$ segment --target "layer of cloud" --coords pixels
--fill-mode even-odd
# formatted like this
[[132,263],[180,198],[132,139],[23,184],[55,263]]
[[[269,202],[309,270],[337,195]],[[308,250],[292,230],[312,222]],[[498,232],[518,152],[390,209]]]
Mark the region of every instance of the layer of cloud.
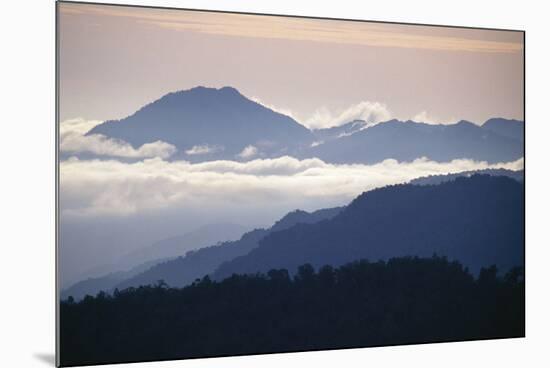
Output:
[[456,123],[459,120],[452,118],[454,119],[444,120],[437,117],[433,116],[426,111],[422,111],[414,116],[410,119],[416,122],[422,122],[428,124],[439,124],[448,125]]
[[90,153],[94,155],[127,158],[150,158],[154,157],[167,158],[171,156],[177,151],[176,147],[168,143],[161,141],[157,141],[144,144],[136,149],[126,142],[121,140],[110,138],[100,134],[85,135],[88,131],[102,121],[88,120],[78,118],[64,121],[60,123],[60,151],[71,154],[84,153]]
[[325,107],[320,108],[315,111],[308,118],[300,118],[288,108],[280,107],[267,103],[257,97],[246,97],[274,111],[292,118],[299,123],[310,129],[315,129],[328,128],[342,125],[350,122],[354,120],[364,120],[371,125],[392,119],[392,114],[385,104],[378,102],[362,101],[343,110],[338,112],[334,112]]
[[270,104],[255,96],[247,96],[245,97],[271,110],[290,117],[302,125],[310,129],[318,129],[335,127],[357,120],[363,120],[368,123],[360,129],[368,128],[378,123],[390,120],[394,118],[405,121],[409,120],[434,125],[440,124],[445,125],[453,124],[461,120],[454,117],[448,119],[444,119],[435,116],[424,110],[412,116],[395,116],[385,103],[374,101],[362,101],[338,112],[332,111],[325,107],[320,108],[313,112],[309,117],[301,118],[290,109],[285,107],[281,107]]
[[192,148],[185,151],[186,155],[201,155],[214,153],[223,150],[223,147],[215,146],[213,146],[205,144],[206,145],[196,145],[192,147]]
[[418,177],[492,168],[523,169],[523,159],[513,162],[489,165],[488,163],[469,160],[455,160],[445,163],[437,163],[424,158],[406,163],[401,163],[391,159],[372,165],[332,165],[317,159],[300,160],[287,156],[274,159],[258,159],[246,162],[216,161],[194,164],[184,161],[167,162],[159,158],[149,159],[132,163],[125,163],[114,160],[81,160],[73,158],[60,163],[61,197],[61,215],[78,216],[128,215],[161,209],[210,208],[224,210],[246,207],[259,209],[277,205],[291,209],[298,208],[304,203],[317,203],[322,207],[324,203],[346,203],[362,192],[386,185],[406,182]]
[[251,145],[247,145],[237,156],[240,158],[246,159],[251,158],[257,155],[258,154],[258,150],[255,146]]
[[318,129],[336,127],[357,120],[363,120],[367,123],[361,130],[382,122],[395,118],[406,121],[407,120],[429,124],[442,124],[447,125],[456,123],[459,119],[441,119],[432,115],[424,110],[413,116],[403,117],[398,117],[394,116],[386,104],[374,101],[362,101],[338,112],[332,111],[325,107],[320,108],[315,111],[307,118],[300,118],[288,108],[282,108],[265,102],[257,97],[252,97],[246,96],[251,100],[260,104],[274,111],[290,117],[299,123],[310,129]]
[[362,101],[343,110],[336,114],[325,108],[321,108],[314,112],[312,116],[302,122],[304,125],[312,129],[328,128],[330,127],[339,126],[354,120],[363,120],[368,123],[376,123],[386,121],[392,119],[392,114],[385,104],[378,102]]

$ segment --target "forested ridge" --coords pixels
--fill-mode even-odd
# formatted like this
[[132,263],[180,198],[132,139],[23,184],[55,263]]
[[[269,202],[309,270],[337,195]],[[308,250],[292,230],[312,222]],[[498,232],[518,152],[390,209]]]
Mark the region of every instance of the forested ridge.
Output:
[[482,267],[494,264],[504,272],[516,266],[523,265],[524,253],[523,246],[525,233],[524,220],[524,184],[505,176],[476,175],[461,177],[436,185],[418,185],[404,184],[387,186],[365,192],[357,197],[333,218],[309,224],[298,224],[284,230],[271,233],[260,240],[257,246],[246,254],[221,264],[213,274],[214,279],[221,280],[233,274],[251,274],[282,268],[294,272],[300,264],[309,263],[316,267],[326,265],[339,266],[359,259],[386,260],[393,257],[410,256],[428,257],[435,253],[459,261],[476,275]]
[[160,280],[156,285],[115,291],[113,296],[101,293],[95,297],[88,296],[78,303],[71,299],[61,302],[61,362],[63,366],[89,364],[157,360],[311,350],[524,336],[524,282],[522,270],[517,267],[502,275],[494,266],[482,269],[475,277],[459,263],[435,255],[429,258],[405,257],[375,262],[365,260],[355,261],[336,268],[324,266],[317,270],[307,263],[299,267],[292,277],[286,269],[274,269],[264,274],[234,275],[218,282],[205,277],[184,288],[170,288]]

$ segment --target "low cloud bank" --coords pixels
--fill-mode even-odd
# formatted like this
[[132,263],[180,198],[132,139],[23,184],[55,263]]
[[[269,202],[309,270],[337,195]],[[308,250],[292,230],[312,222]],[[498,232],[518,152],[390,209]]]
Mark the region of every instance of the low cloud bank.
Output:
[[247,145],[237,156],[240,158],[246,159],[249,158],[256,156],[258,154],[258,150],[255,146],[251,145]]
[[431,115],[426,111],[422,111],[414,116],[411,120],[428,124],[437,124],[448,125],[456,123],[459,120],[455,119],[451,119],[447,121],[444,121],[438,118]]
[[100,134],[84,135],[93,127],[101,123],[101,121],[78,119],[72,119],[60,122],[60,151],[71,154],[82,153],[89,153],[101,156],[105,156],[127,158],[151,158],[156,157],[163,158],[167,158],[171,156],[177,151],[176,147],[168,143],[161,141],[157,141],[144,144],[136,149],[126,142],[121,140],[110,138]]
[[214,161],[194,164],[184,161],[167,162],[159,157],[132,163],[125,163],[115,160],[82,160],[72,158],[62,162],[60,167],[61,201],[61,214],[71,216],[101,216],[105,215],[124,216],[152,210],[165,209],[208,208],[224,210],[242,207],[256,208],[260,210],[276,205],[297,208],[305,201],[309,203],[346,203],[362,192],[387,185],[407,182],[415,178],[423,176],[493,168],[516,170],[523,169],[523,159],[512,162],[493,164],[463,159],[440,163],[423,158],[410,162],[401,162],[391,159],[372,165],[333,165],[316,158],[301,160],[286,156],[274,159],[258,159],[246,162],[226,161]]
[[202,155],[209,154],[221,151],[223,150],[223,147],[218,146],[204,145],[196,145],[189,149],[184,152],[188,155]]

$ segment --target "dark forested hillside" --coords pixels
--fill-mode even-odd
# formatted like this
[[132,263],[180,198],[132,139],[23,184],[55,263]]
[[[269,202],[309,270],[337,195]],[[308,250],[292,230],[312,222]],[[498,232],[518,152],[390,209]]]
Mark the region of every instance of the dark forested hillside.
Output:
[[421,177],[414,179],[409,182],[410,184],[421,185],[436,185],[445,182],[453,180],[459,177],[469,177],[478,174],[482,175],[499,176],[505,176],[511,178],[520,182],[524,182],[524,170],[520,170],[516,171],[504,169],[482,169],[484,170],[469,171],[465,171],[457,173],[452,174],[432,175]]
[[221,264],[238,256],[246,254],[258,245],[259,240],[268,234],[268,230],[262,229],[256,229],[245,234],[237,241],[226,242],[219,245],[211,246],[202,248],[195,251],[191,251],[182,256],[158,264],[143,272],[125,280],[105,291],[110,292],[115,286],[120,289],[124,289],[130,287],[153,284],[162,279],[169,285],[175,287],[180,287],[192,283],[195,279],[200,278],[212,272]]
[[180,256],[191,250],[197,249],[226,241],[231,241],[239,239],[246,231],[251,229],[241,225],[230,223],[212,223],[200,227],[180,235],[162,239],[148,246],[137,249],[121,257],[119,264],[133,265],[156,260]]
[[62,366],[248,354],[342,348],[524,336],[524,285],[521,269],[514,269],[500,277],[495,267],[484,268],[476,279],[458,263],[437,257],[421,259],[408,257],[377,262],[357,261],[335,269],[329,266],[316,270],[309,264],[300,266],[293,279],[285,269],[268,271],[267,275],[235,275],[220,282],[213,282],[207,277],[182,289],[171,289],[162,284],[117,292],[113,296],[100,294],[77,303],[70,300],[61,303],[60,357]]
[[229,223],[215,223],[203,226],[179,236],[162,239],[148,246],[135,250],[120,257],[113,263],[104,265],[105,269],[117,270],[93,276],[86,277],[61,291],[61,298],[66,299],[69,295],[78,300],[87,295],[95,295],[100,291],[111,291],[119,284],[140,274],[160,263],[166,262],[184,254],[191,250],[215,244],[224,241],[239,239],[245,231],[245,227]]
[[288,229],[270,234],[260,241],[259,246],[246,255],[222,264],[214,274],[215,279],[221,280],[235,273],[240,274],[264,272],[274,268],[294,269],[301,264],[310,263],[317,267],[326,264],[338,265],[362,258],[376,260],[399,256],[429,256],[436,253],[459,261],[476,272],[484,265],[496,264],[502,271],[523,264],[524,236],[524,203],[523,184],[513,179],[486,175],[475,175],[471,177],[460,177],[455,180],[432,186],[422,186],[406,184],[390,186],[363,193],[344,209],[340,214],[329,220],[313,224],[299,224]]
[[220,264],[246,254],[258,246],[258,242],[269,233],[286,229],[300,223],[307,224],[317,222],[334,217],[341,211],[343,207],[336,207],[310,212],[296,210],[287,214],[268,229],[256,229],[245,234],[238,240],[225,242],[219,245],[202,248],[195,251],[191,251],[180,257],[160,263],[143,272],[125,280],[116,285],[120,290],[128,287],[152,284],[161,279],[171,286],[179,287],[187,285],[195,280],[215,271]]
[[63,301],[70,296],[79,301],[87,295],[91,295],[94,296],[101,291],[110,291],[117,285],[126,280],[138,275],[154,266],[155,264],[164,262],[168,259],[156,259],[158,260],[149,261],[125,271],[120,271],[109,273],[105,275],[97,277],[91,277],[78,282],[66,289],[61,290],[60,296]]

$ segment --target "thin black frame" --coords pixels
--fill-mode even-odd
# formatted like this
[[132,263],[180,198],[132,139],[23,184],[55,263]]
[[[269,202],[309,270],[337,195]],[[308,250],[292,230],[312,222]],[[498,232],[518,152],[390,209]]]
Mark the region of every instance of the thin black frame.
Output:
[[[523,146],[524,174],[523,178],[524,216],[524,229],[526,229],[527,220],[526,201],[526,169],[527,165],[526,154],[526,30],[503,28],[495,28],[485,27],[403,22],[329,17],[248,12],[190,8],[169,7],[148,5],[124,4],[63,0],[56,0],[55,5],[55,315],[55,329],[56,333],[55,342],[55,366],[60,368],[60,331],[59,327],[60,293],[58,272],[59,262],[59,123],[59,22],[59,4],[92,5],[114,7],[125,7],[162,10],[217,13],[222,14],[233,14],[282,17],[289,18],[355,22],[381,24],[408,25],[413,26],[496,31],[518,32],[523,34],[523,120],[524,124],[523,139]],[[380,345],[381,346],[392,346],[415,345],[434,344],[454,342],[511,339],[516,337],[494,339],[490,338],[484,339],[421,343]],[[202,359],[235,356],[282,354],[278,352],[273,353],[251,354],[244,355],[240,354],[213,356],[201,358],[186,358],[177,360]],[[523,267],[525,284],[527,279],[526,260],[526,232],[524,232],[523,251]],[[283,352],[285,353],[325,351],[317,349],[318,350],[302,350]],[[119,364],[134,363],[132,362],[121,362],[117,363],[102,363],[93,365]],[[523,337],[527,336],[527,313],[525,313],[525,333]],[[162,359],[158,360],[147,360],[142,362],[161,361],[175,361],[172,359]],[[366,349],[364,348],[334,348],[330,350]],[[527,292],[524,301],[525,311],[527,312]]]

